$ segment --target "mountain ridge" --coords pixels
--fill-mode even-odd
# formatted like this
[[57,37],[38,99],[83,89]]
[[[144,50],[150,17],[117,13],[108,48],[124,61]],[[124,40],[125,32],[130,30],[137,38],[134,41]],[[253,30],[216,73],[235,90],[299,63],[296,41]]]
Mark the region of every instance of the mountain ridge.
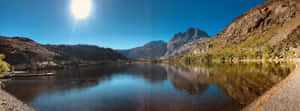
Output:
[[[205,39],[210,36],[204,31],[196,28],[190,28],[185,31],[187,32],[181,32],[174,34],[174,35],[170,41],[166,43],[165,42],[160,40],[156,41],[152,41],[147,43],[143,46],[126,50],[117,50],[125,56],[132,59],[145,60],[158,59],[163,58],[167,58],[176,56],[186,52],[191,49],[196,47],[199,41],[207,40]],[[158,42],[161,42],[157,44],[154,44]],[[149,47],[150,43],[152,47]],[[188,44],[189,44],[189,46],[185,45]]]
[[147,43],[143,46],[130,49],[126,50],[117,50],[118,52],[122,54],[128,58],[133,59],[146,60],[155,59],[153,58],[158,58],[164,55],[167,49],[167,43],[161,40],[157,40],[159,41],[152,41],[148,43]]
[[6,55],[5,61],[17,68],[32,68],[33,66],[38,68],[48,66],[55,66],[64,64],[79,63],[77,64],[84,63],[98,62],[105,61],[109,61],[126,60],[127,58],[117,52],[112,50],[112,49],[95,46],[85,45],[43,45],[36,42],[30,39],[21,37],[8,37],[0,36],[0,53]]

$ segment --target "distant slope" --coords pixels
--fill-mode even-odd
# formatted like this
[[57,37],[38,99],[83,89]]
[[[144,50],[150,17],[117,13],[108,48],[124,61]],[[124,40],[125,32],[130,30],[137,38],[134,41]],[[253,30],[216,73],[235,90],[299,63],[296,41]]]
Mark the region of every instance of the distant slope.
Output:
[[127,50],[121,50],[117,51],[129,58],[134,59],[143,59],[147,60],[152,59],[159,58],[164,55],[167,50],[167,43],[166,43],[163,41],[153,41],[151,42],[150,42],[141,47],[139,47]]
[[56,55],[55,58],[65,60],[74,59],[86,61],[98,61],[111,60],[126,59],[124,56],[117,52],[109,48],[102,48],[97,46],[85,45],[43,45],[50,51],[55,52]]
[[16,65],[17,64],[30,64],[34,62],[52,60],[52,59],[55,55],[55,53],[46,49],[46,48],[30,39],[18,37],[11,38],[3,37],[4,36],[0,37],[0,53],[5,54],[6,58],[6,61],[10,64]]
[[165,58],[177,56],[188,51],[197,47],[199,43],[200,43],[207,40],[208,34],[205,32],[199,29],[193,28],[189,28],[186,32],[182,32],[175,34],[171,40],[167,43],[166,43],[162,41],[153,41],[146,44],[144,46],[126,50],[119,50],[119,52],[129,58],[134,59],[150,60],[153,59]]
[[299,51],[298,42],[299,34],[298,32],[300,27],[299,2],[297,4],[296,0],[268,0],[268,1],[254,8],[249,11],[238,17],[222,31],[216,35],[212,37],[206,42],[198,45],[198,48],[189,51],[190,54],[196,54],[199,56],[196,58],[209,58],[222,60],[227,59],[233,60],[234,59],[268,59],[291,58],[299,56]]
[[32,40],[27,38],[15,37],[11,38],[5,37],[1,36],[3,37],[0,37],[0,53],[6,55],[6,61],[10,64],[17,66],[26,66],[26,67],[43,65],[48,64],[52,64],[52,65],[70,62],[76,63],[85,62],[109,61],[114,61],[120,59],[126,59],[126,57],[125,57],[119,53],[114,51],[111,49],[103,48],[95,46],[81,45],[43,45],[39,44]]

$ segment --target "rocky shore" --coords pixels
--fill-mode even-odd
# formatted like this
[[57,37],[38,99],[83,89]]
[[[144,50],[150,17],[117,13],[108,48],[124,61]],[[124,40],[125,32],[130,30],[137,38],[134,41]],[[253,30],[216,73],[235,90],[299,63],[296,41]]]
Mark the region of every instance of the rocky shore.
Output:
[[[35,111],[35,110],[22,102],[13,96],[9,94],[0,88],[0,111]],[[1,81],[0,83],[1,85]]]

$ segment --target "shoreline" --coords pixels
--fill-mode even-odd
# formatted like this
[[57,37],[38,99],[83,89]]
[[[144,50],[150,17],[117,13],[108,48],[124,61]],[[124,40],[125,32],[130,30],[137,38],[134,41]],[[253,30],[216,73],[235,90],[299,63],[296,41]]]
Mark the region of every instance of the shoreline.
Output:
[[31,107],[19,100],[15,97],[8,93],[4,90],[1,87],[0,89],[0,111],[35,111],[35,109]]
[[[296,68],[290,73],[288,77],[287,77],[279,83],[274,86],[269,90],[266,92],[261,96],[241,110],[242,111],[283,111],[281,110],[289,111],[293,111],[300,108],[300,105],[296,104],[295,103],[297,97],[287,98],[290,96],[289,93],[284,93],[288,90],[294,90],[294,88],[296,92],[296,88],[289,85],[294,84],[296,80],[300,79],[300,59],[292,59],[289,61],[295,62],[296,66]],[[288,99],[285,101],[283,101],[283,99]]]

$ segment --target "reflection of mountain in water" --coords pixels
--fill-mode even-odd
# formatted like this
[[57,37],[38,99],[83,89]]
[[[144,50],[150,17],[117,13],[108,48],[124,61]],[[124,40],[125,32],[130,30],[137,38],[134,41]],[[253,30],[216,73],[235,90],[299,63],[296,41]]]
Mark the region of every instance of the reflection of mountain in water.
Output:
[[172,83],[174,87],[180,90],[183,90],[187,92],[192,95],[198,95],[202,93],[207,89],[209,84],[208,77],[210,74],[207,70],[199,68],[195,68],[191,69],[185,68],[179,66],[167,65],[161,65],[166,68],[168,76],[168,80]]
[[159,82],[161,82],[167,79],[167,73],[165,69],[159,65],[155,64],[132,64],[130,65],[123,65],[120,67],[126,67],[124,68],[125,70],[121,72],[124,73],[137,76],[140,77],[142,77],[152,83]]

